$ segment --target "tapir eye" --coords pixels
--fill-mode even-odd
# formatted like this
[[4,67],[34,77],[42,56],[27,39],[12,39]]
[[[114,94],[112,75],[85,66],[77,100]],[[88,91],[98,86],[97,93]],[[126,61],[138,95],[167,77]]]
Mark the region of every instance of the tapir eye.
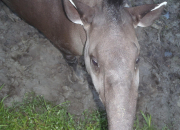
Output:
[[135,71],[139,65],[138,62],[139,64],[140,58],[137,58],[135,61],[135,69],[134,67]]
[[140,60],[140,58],[137,58],[136,60],[136,64],[138,64]]
[[98,63],[96,58],[92,56],[91,59],[92,64],[97,67],[98,67]]
[[97,59],[93,56],[91,56],[91,63],[93,67],[95,70],[96,71],[100,70],[99,69],[99,65]]
[[91,59],[93,64],[93,65],[98,67],[98,64],[96,59]]

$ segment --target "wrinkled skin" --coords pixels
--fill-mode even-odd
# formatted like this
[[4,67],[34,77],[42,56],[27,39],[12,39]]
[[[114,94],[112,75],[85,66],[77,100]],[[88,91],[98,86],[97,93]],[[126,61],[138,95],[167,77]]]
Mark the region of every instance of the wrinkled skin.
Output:
[[72,66],[76,72],[77,68],[77,56],[84,54],[84,57],[86,68],[92,79],[94,85],[98,93],[101,100],[106,108],[108,119],[108,127],[112,130],[130,130],[132,129],[136,106],[138,90],[139,78],[138,58],[140,49],[135,33],[134,27],[140,26],[145,27],[151,25],[160,15],[166,3],[162,3],[158,8],[156,4],[142,6],[131,8],[124,8],[121,1],[115,0],[107,0],[101,1],[94,0],[90,1],[86,0],[75,0],[71,1],[65,0],[60,1],[56,0],[55,1],[45,0],[38,0],[38,2],[34,0],[2,0],[6,4],[22,18],[42,32],[63,54],[69,64],[76,64]]

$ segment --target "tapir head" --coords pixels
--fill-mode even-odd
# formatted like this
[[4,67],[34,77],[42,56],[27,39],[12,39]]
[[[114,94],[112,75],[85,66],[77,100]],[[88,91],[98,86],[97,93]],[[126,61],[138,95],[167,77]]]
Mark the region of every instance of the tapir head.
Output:
[[84,50],[84,57],[87,70],[91,76],[92,80],[101,100],[106,108],[108,119],[109,129],[118,130],[130,130],[133,125],[133,121],[135,113],[137,99],[139,80],[139,70],[138,65],[140,48],[136,37],[134,28],[138,26],[145,27],[151,25],[160,15],[166,3],[166,1],[158,5],[157,4],[147,5],[129,8],[123,7],[122,1],[114,0],[105,0],[96,4],[93,8],[77,0],[70,1],[68,0],[64,0],[64,6],[67,17],[73,22],[77,24],[81,24],[84,28],[86,33],[87,38]]

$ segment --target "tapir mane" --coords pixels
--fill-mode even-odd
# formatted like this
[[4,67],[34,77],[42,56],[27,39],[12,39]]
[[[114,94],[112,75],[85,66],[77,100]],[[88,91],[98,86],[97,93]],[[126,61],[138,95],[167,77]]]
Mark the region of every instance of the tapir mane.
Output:
[[123,0],[106,0],[108,4],[113,5],[116,7],[118,7],[122,5],[123,4]]
[[119,23],[120,22],[121,24],[122,20],[121,14],[123,7],[124,1],[122,0],[104,0],[103,2],[104,12],[107,12],[107,17],[110,22],[115,22]]

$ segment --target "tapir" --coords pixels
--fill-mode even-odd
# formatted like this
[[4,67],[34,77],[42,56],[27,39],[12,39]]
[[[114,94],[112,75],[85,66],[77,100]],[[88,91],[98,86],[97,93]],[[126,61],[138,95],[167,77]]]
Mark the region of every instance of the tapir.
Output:
[[151,4],[128,8],[124,6],[124,0],[2,0],[8,7],[24,20],[44,34],[52,43],[56,47],[61,51],[69,65],[73,66],[75,72],[77,72],[77,65],[79,61],[79,56],[83,55],[85,64],[87,71],[91,77],[96,90],[98,93],[100,98],[106,109],[108,120],[108,128],[111,130],[131,130],[132,128],[135,114],[138,91],[139,77],[139,67],[138,67],[140,47],[135,33],[135,29],[137,26],[144,27],[150,26],[161,14],[167,2],[165,2],[158,4]]

